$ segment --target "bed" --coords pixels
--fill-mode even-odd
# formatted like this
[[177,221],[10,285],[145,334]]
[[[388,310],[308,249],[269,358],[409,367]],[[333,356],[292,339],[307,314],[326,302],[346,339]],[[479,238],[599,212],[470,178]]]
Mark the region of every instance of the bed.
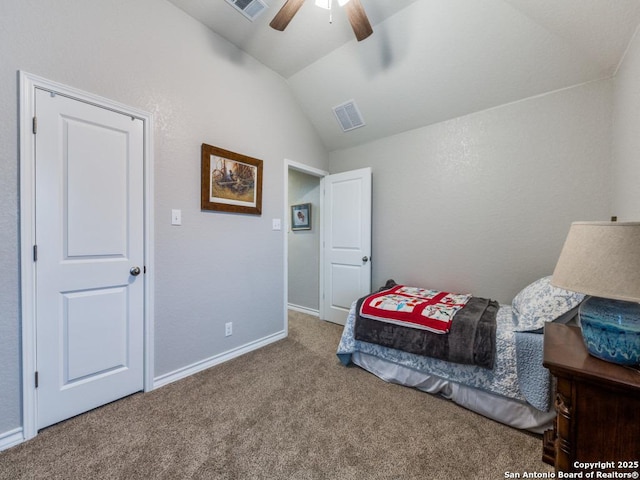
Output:
[[[555,414],[552,401],[552,379],[548,371],[542,366],[543,334],[544,324],[551,321],[565,323],[574,318],[583,295],[552,287],[549,275],[536,281],[524,288],[514,299],[511,305],[499,305],[495,314],[495,356],[490,367],[474,364],[453,362],[357,339],[355,334],[360,302],[356,300],[351,307],[336,354],[344,366],[355,364],[386,381],[412,387],[433,394],[438,394],[462,406],[492,419],[513,427],[539,433],[551,427]],[[388,284],[379,291],[388,290]]]

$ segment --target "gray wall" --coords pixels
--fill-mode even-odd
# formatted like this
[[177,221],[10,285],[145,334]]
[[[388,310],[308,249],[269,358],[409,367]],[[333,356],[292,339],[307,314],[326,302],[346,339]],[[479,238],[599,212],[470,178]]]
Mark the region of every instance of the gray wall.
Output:
[[611,212],[611,160],[612,81],[604,80],[499,107],[386,138],[359,147],[332,152],[329,169],[333,173],[371,165],[373,172],[373,286],[382,285],[388,277],[398,282],[451,291],[468,292],[508,303],[520,289],[533,280],[552,272],[572,220],[607,220]]
[[[320,178],[290,169],[288,179],[289,206],[304,203],[311,203],[311,230],[302,230],[294,231],[288,228],[288,302],[293,305],[316,311],[319,310],[319,276],[320,228]],[[289,212],[289,225],[291,221]]]
[[[154,113],[155,193],[155,376],[163,375],[284,329],[283,231],[272,231],[271,219],[284,217],[284,158],[303,159],[308,165],[327,170],[328,153],[290,93],[284,80],[164,0],[2,0],[0,7],[0,195],[3,204],[0,225],[0,435],[21,426],[19,283],[18,100],[17,73],[20,69]],[[263,211],[261,217],[200,211],[200,143],[207,143],[264,160]],[[182,209],[182,227],[170,226],[170,209]],[[234,321],[233,336],[224,338],[224,322]]]
[[640,37],[637,30],[636,35],[632,41],[615,79],[614,126],[614,135],[613,204],[612,213],[618,216],[620,221],[640,221],[640,82]]

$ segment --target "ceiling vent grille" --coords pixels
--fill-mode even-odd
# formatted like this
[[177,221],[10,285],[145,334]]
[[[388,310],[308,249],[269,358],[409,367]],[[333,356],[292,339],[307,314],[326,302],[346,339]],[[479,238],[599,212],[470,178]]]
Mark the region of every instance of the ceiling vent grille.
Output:
[[252,21],[256,18],[268,8],[268,5],[264,1],[260,0],[225,0],[230,4],[237,10],[247,18]]
[[340,105],[333,107],[333,111],[343,131],[345,132],[364,126],[365,123],[359,110],[353,99]]

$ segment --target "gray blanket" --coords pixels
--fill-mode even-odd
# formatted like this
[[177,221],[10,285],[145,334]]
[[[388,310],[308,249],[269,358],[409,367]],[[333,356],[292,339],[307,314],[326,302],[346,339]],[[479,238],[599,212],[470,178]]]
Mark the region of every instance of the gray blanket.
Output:
[[496,336],[496,316],[500,305],[495,301],[473,296],[462,309],[454,316],[449,333],[445,334],[437,334],[432,332],[361,317],[359,314],[362,303],[367,297],[358,300],[356,307],[355,339],[413,353],[445,360],[456,363],[477,365],[489,369],[493,368],[495,358]]

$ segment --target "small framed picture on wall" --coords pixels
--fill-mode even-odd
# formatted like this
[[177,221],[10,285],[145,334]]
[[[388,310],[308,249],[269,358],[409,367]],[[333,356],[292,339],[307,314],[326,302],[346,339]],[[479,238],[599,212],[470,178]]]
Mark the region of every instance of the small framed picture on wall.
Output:
[[311,203],[306,203],[304,204],[291,205],[291,229],[295,231],[298,230],[311,230]]

